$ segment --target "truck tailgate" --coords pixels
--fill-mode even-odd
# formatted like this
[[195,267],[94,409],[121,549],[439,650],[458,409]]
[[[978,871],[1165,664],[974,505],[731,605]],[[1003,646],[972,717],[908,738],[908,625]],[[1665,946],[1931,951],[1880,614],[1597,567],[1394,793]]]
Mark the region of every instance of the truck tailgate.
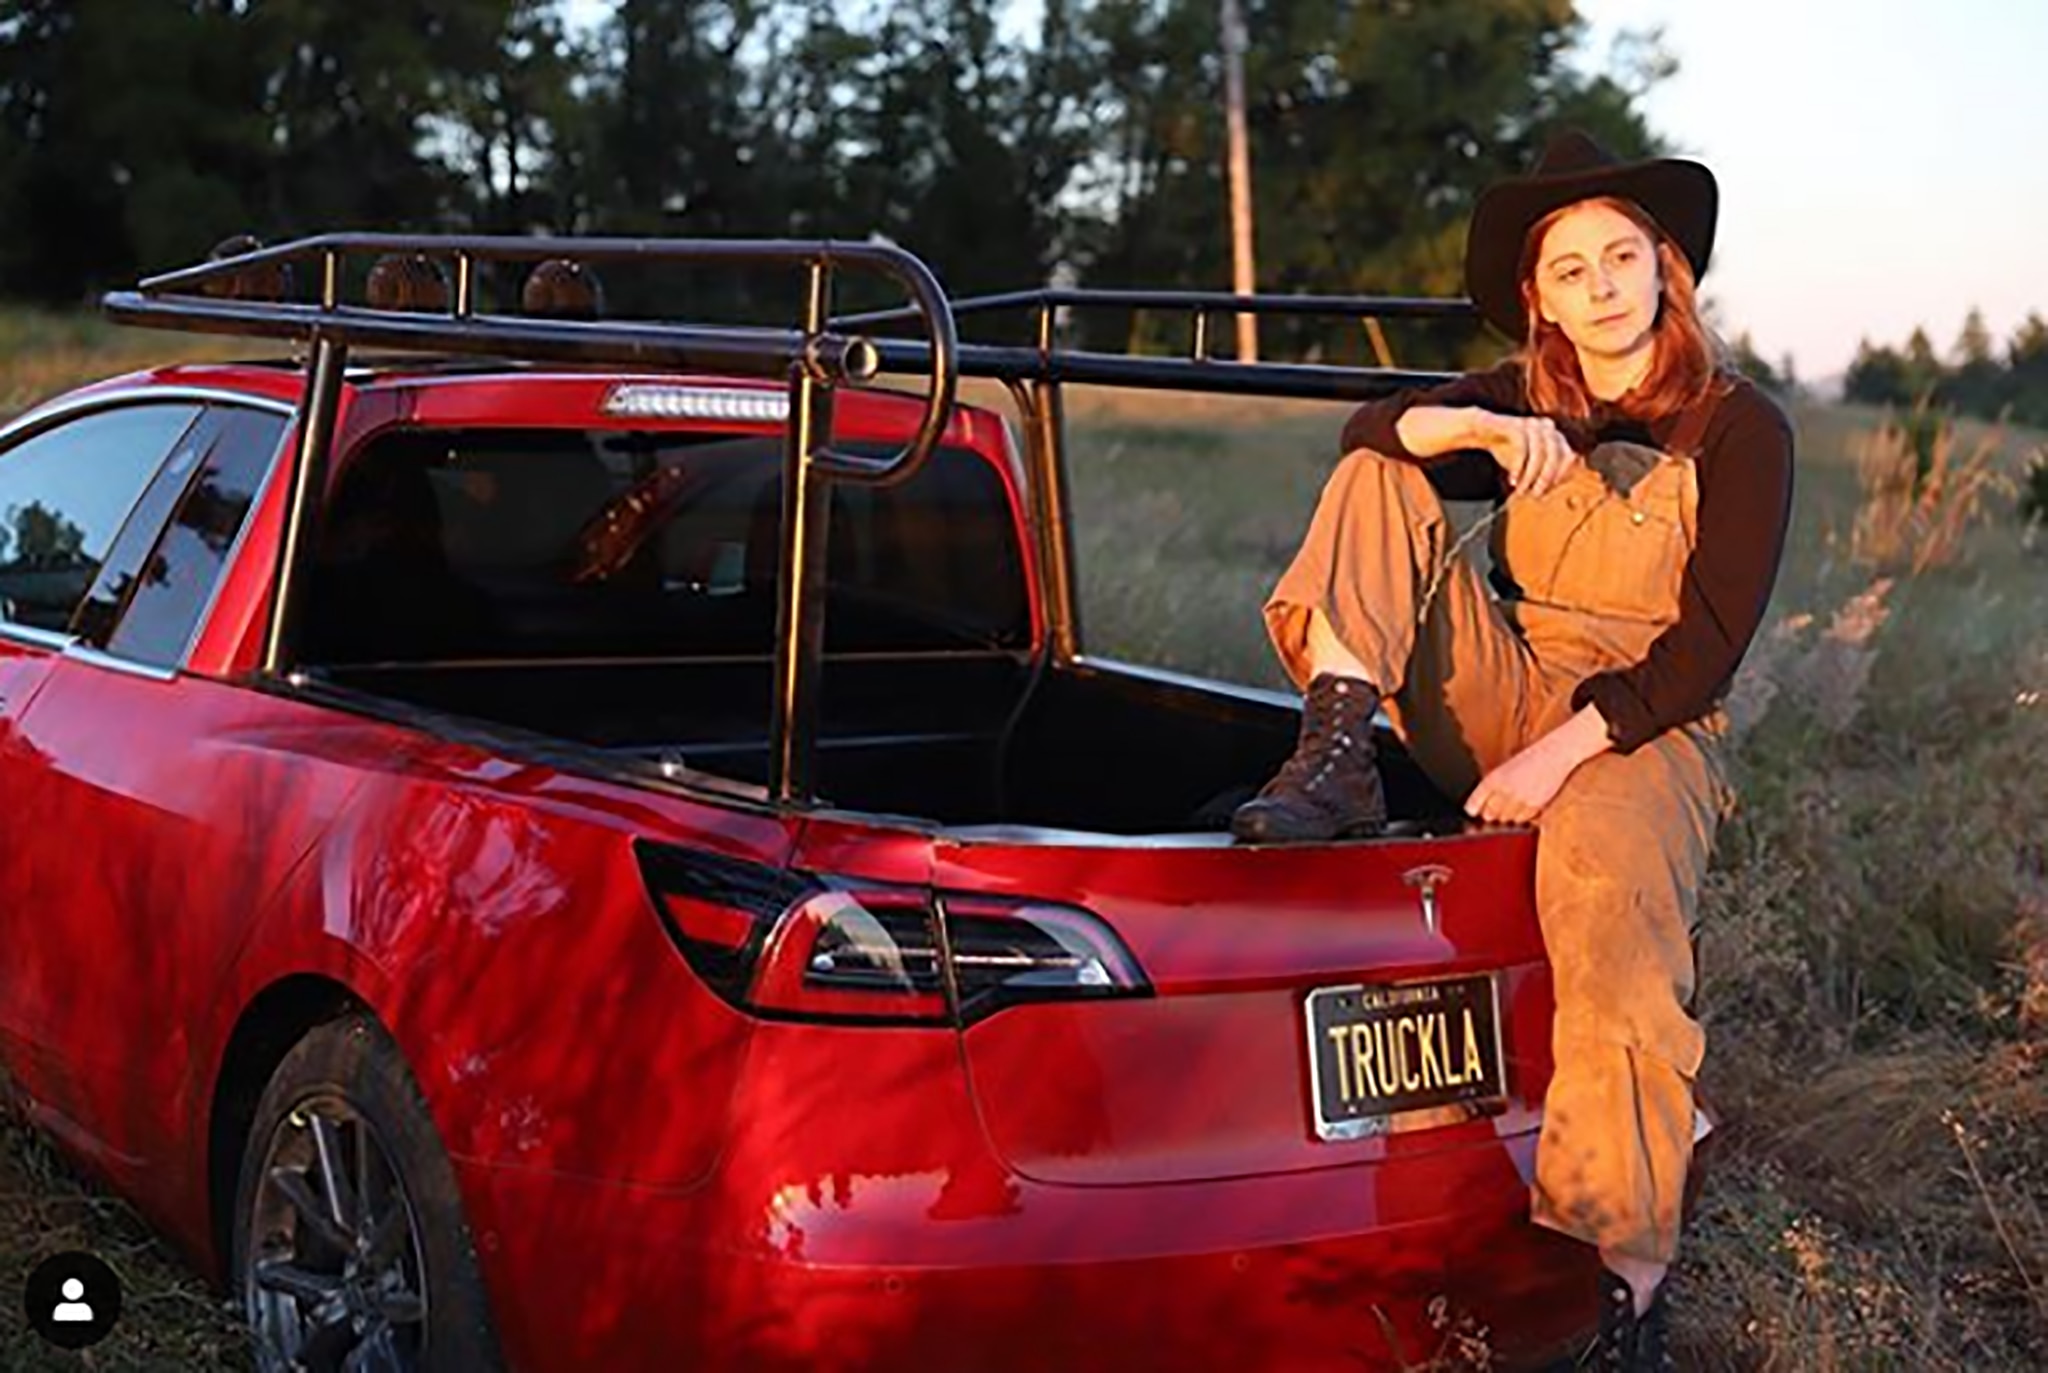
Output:
[[[1438,838],[1263,849],[1219,844],[941,843],[934,878],[939,889],[1064,901],[1094,912],[1126,943],[1154,987],[1151,998],[1013,1006],[963,1031],[964,1056],[977,1106],[993,1145],[1017,1171],[1047,1183],[1111,1185],[1289,1172],[1495,1140],[1501,1132],[1532,1127],[1549,1073],[1550,986],[1533,905],[1534,832],[1505,830]],[[1484,1100],[1364,1115],[1345,1139],[1317,1127],[1317,1080],[1381,1072],[1390,1088],[1455,1086],[1467,1045],[1454,1039],[1439,1046],[1425,1026],[1381,1027],[1378,1064],[1315,1059],[1327,1024],[1310,1025],[1310,992],[1360,986],[1375,1004],[1394,994],[1428,1002],[1446,982],[1463,983],[1446,1014],[1466,1017],[1473,997],[1497,996],[1499,1092]],[[1356,1007],[1360,993],[1325,993]],[[1484,1007],[1478,1008],[1480,1038],[1490,1037]]]

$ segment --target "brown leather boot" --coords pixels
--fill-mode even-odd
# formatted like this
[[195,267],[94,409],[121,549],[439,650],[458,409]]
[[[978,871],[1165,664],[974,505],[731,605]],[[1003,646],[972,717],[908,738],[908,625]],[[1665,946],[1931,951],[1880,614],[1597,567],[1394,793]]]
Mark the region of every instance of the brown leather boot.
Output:
[[1295,752],[1257,797],[1235,810],[1230,828],[1238,840],[1254,843],[1301,843],[1375,834],[1385,829],[1387,810],[1371,732],[1380,694],[1365,680],[1325,674],[1315,677],[1304,697],[1301,730]]

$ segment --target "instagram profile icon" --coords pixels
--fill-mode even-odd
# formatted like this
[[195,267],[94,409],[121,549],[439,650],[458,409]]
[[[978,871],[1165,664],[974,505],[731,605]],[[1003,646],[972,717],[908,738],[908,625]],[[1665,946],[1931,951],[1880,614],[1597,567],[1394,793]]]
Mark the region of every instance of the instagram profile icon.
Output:
[[24,1294],[24,1307],[29,1326],[45,1342],[66,1350],[84,1350],[104,1340],[119,1319],[122,1302],[121,1286],[111,1267],[92,1254],[74,1251],[55,1254],[43,1259],[29,1277]]

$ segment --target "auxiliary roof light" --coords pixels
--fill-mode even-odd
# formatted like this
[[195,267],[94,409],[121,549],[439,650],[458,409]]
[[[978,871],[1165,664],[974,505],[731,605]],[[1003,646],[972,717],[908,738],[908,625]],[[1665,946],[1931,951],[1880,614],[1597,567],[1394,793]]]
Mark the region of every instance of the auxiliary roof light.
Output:
[[569,258],[549,258],[533,268],[522,288],[521,304],[524,313],[536,316],[591,320],[600,318],[605,312],[605,296],[601,281],[591,266]]
[[[260,266],[246,268],[229,276],[210,279],[199,286],[199,294],[224,299],[286,301],[294,292],[292,265],[287,261],[274,261]],[[210,252],[209,261],[218,261],[260,251],[264,244],[249,234],[237,234],[221,241]]]
[[790,407],[787,394],[779,391],[677,385],[654,383],[622,383],[613,387],[603,402],[603,412],[614,417],[660,419],[691,419],[754,423],[786,423]]
[[424,252],[386,254],[378,258],[371,268],[365,284],[365,298],[372,308],[383,310],[436,313],[449,308],[450,290],[444,269]]

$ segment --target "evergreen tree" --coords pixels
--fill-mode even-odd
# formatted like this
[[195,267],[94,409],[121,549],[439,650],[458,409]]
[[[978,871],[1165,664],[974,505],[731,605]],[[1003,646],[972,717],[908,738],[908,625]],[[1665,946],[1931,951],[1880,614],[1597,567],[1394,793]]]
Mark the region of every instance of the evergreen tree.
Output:
[[1782,373],[1758,352],[1749,333],[1745,330],[1729,344],[1730,357],[1737,370],[1762,387],[1775,393],[1786,394],[1791,388],[1791,364],[1788,356],[1785,361],[1785,369]]
[[[1570,0],[1446,0],[1423,6],[1399,0],[1247,0],[1249,125],[1256,197],[1260,284],[1265,290],[1451,294],[1460,292],[1463,232],[1477,190],[1504,173],[1524,170],[1556,127],[1587,126],[1620,157],[1654,152],[1656,143],[1636,111],[1631,81],[1652,82],[1671,67],[1652,41],[1639,48],[1630,73],[1589,77],[1570,57],[1584,30]],[[1210,0],[1115,0],[1095,6],[1096,34],[1108,52],[1117,132],[1109,147],[1122,163],[1119,201],[1092,273],[1100,279],[1222,286],[1230,280],[1216,7]],[[1365,346],[1355,327],[1325,341],[1339,355],[1363,357]],[[1445,359],[1443,347],[1418,339],[1406,344],[1404,360]]]
[[360,0],[350,4],[281,0],[196,0],[138,5],[119,0],[19,0],[0,32],[0,291],[47,299],[73,299],[93,289],[200,258],[215,241],[244,230],[271,241],[310,231],[341,228],[426,229],[521,223],[539,213],[527,204],[563,110],[570,73],[561,58],[554,0]]
[[2048,323],[2037,313],[2030,313],[2015,331],[2007,346],[2006,357],[2009,393],[2013,416],[2017,421],[2036,426],[2048,426]]
[[[1006,0],[920,0],[848,7],[829,0],[625,0],[595,29],[572,39],[561,0],[15,0],[0,23],[0,292],[65,299],[196,258],[230,232],[271,240],[333,228],[603,231],[693,235],[882,234],[929,258],[955,292],[1035,284],[1056,273],[1107,283],[1222,286],[1229,255],[1214,0],[1043,0],[1035,33],[1006,28]],[[1584,28],[1569,0],[1247,0],[1261,285],[1274,290],[1456,292],[1464,221],[1481,184],[1526,165],[1555,125],[1584,124],[1624,156],[1654,148],[1636,107],[1671,64],[1648,39],[1612,72],[1591,74],[1574,56]],[[708,277],[689,299],[708,315],[749,295],[730,272]],[[1290,341],[1337,356],[1364,356],[1355,325]],[[1395,331],[1404,363],[1455,359],[1459,343],[1409,343]],[[607,282],[618,304],[640,296],[630,281]]]
[[1937,387],[1937,394],[1944,403],[1967,413],[1988,414],[1997,412],[2008,400],[2008,378],[1994,356],[1992,339],[1980,309],[1972,308],[1967,315],[1954,348],[1955,365]]
[[1915,399],[1933,394],[1945,379],[1946,368],[1937,355],[1925,328],[1916,326],[1908,338],[1903,350],[1904,382],[1908,395]]
[[1906,360],[1893,348],[1873,345],[1866,339],[1859,343],[1858,349],[1844,377],[1844,396],[1848,401],[1874,405],[1909,405],[1913,399]]
[[1954,349],[1956,361],[1960,367],[1976,363],[1990,363],[1993,359],[1993,347],[1992,340],[1980,308],[1973,307],[1967,314]]
[[76,300],[92,283],[174,264],[251,221],[265,150],[263,124],[250,114],[258,87],[247,62],[245,22],[225,0],[187,4],[134,6],[114,0],[19,0],[11,21],[0,29],[0,290],[44,300]]

